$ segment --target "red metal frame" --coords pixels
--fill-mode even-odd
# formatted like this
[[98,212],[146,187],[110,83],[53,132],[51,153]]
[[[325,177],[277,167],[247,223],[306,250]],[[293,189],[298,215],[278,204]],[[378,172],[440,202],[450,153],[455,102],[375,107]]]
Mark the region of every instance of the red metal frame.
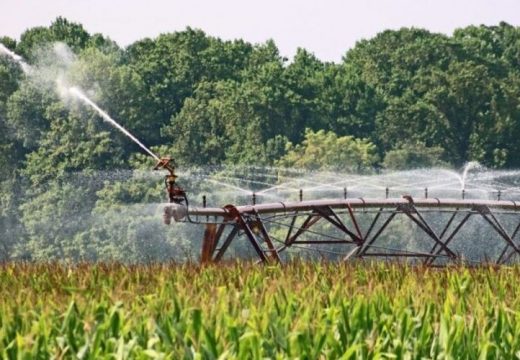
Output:
[[[165,213],[177,219],[195,217],[207,219],[201,254],[201,262],[205,263],[221,261],[234,240],[241,236],[251,245],[260,261],[266,263],[283,261],[283,253],[291,248],[338,253],[333,251],[327,250],[326,246],[348,246],[347,251],[340,254],[344,260],[371,258],[410,258],[427,265],[441,265],[455,262],[464,261],[465,255],[454,250],[452,246],[454,239],[463,230],[469,219],[477,217],[483,220],[505,245],[493,262],[500,264],[509,263],[515,254],[520,255],[520,244],[514,241],[520,230],[520,203],[500,200],[444,199],[429,198],[415,199],[407,196],[402,198],[386,199],[340,199],[261,204],[238,206],[229,205],[222,208],[201,208],[187,207],[177,204],[167,206]],[[376,243],[388,232],[389,226],[398,218],[408,220],[407,224],[414,225],[417,234],[431,243],[425,250],[408,250],[392,243],[381,245]],[[437,226],[442,223],[438,234],[432,221],[425,216],[432,213],[452,213],[447,220],[437,219]],[[503,215],[512,216],[518,224],[512,232],[508,233],[499,218]],[[283,229],[287,229],[283,240],[275,237],[274,233],[279,234]],[[310,248],[310,244],[321,248]],[[276,247],[274,242],[279,242],[280,246]],[[283,221],[290,218],[289,224]],[[493,260],[486,255],[487,261]],[[375,214],[372,219],[367,218]]]

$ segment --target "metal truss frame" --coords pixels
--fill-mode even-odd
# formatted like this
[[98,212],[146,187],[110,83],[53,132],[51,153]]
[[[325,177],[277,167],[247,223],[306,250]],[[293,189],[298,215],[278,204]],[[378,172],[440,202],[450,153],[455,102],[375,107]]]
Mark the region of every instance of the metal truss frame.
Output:
[[[520,205],[513,201],[414,199],[408,196],[400,199],[356,199],[305,201],[294,203],[281,203],[239,206],[228,205],[222,209],[214,208],[204,208],[182,209],[183,213],[193,216],[205,216],[205,230],[202,244],[201,263],[209,263],[222,261],[232,242],[242,237],[251,245],[259,261],[263,263],[278,263],[283,261],[283,253],[292,247],[327,252],[327,246],[342,244],[348,245],[347,251],[340,254],[343,261],[372,258],[389,259],[409,259],[422,264],[436,266],[465,261],[464,254],[458,253],[451,247],[455,238],[468,223],[471,218],[478,217],[488,224],[493,233],[504,243],[499,256],[494,259],[487,258],[486,261],[498,264],[510,263],[515,255],[520,255],[520,239],[515,241],[520,229]],[[412,224],[419,234],[430,243],[426,250],[420,251],[403,249],[388,243],[383,246],[377,244],[378,240],[391,231],[390,226],[398,218],[408,220],[407,224]],[[499,219],[500,214],[511,214],[516,224],[514,231],[508,232]],[[438,216],[436,226],[429,221],[426,215],[433,213],[449,214],[448,218],[441,220]],[[316,228],[321,224],[341,235],[330,235]],[[367,222],[366,215],[370,213],[375,215]],[[284,234],[283,239],[278,237],[283,228]],[[365,222],[359,221],[363,214]],[[288,218],[288,223],[282,222]]]

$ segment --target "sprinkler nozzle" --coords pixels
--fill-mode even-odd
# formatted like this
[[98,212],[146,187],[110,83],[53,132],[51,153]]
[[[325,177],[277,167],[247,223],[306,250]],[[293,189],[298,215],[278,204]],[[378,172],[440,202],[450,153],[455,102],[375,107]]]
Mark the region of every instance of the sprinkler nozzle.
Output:
[[170,176],[177,178],[175,174],[175,167],[171,158],[167,157],[166,157],[159,159],[157,163],[153,169],[154,170],[164,169],[170,172]]
[[173,164],[172,159],[168,157],[165,157],[158,160],[157,164],[155,165],[154,170],[165,169],[170,173],[166,175],[164,180],[169,202],[174,203],[181,205],[187,205],[188,202],[185,191],[179,186],[176,183],[177,175],[175,175],[175,167]]

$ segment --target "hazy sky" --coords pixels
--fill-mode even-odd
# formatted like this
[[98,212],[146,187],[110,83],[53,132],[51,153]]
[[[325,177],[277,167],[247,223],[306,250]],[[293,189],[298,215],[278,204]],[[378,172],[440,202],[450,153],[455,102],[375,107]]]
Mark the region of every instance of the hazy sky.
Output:
[[262,42],[270,38],[274,39],[283,55],[290,57],[294,54],[297,47],[303,47],[313,52],[321,59],[339,61],[346,50],[354,45],[357,40],[371,37],[383,30],[413,26],[450,34],[455,28],[475,24],[493,25],[505,21],[516,26],[520,25],[520,0],[360,0],[356,1],[326,0],[315,1],[299,0],[259,0],[255,1],[239,0],[147,0],[143,1],[129,0],[0,0],[0,34],[18,38],[26,28],[42,25],[48,26],[57,16],[63,16],[70,20],[82,23],[90,33],[99,32],[105,34],[123,46],[143,37],[153,37],[161,33],[181,30],[188,26],[200,28],[209,34],[226,39],[242,38],[253,43]]

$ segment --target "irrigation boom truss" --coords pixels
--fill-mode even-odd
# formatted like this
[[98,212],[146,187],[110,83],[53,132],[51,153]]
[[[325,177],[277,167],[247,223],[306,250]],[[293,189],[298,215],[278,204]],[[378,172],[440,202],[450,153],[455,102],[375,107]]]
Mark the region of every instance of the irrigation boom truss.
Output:
[[157,166],[169,170],[170,174],[166,176],[166,186],[170,202],[164,209],[164,220],[167,225],[172,220],[205,225],[200,258],[202,263],[218,262],[230,256],[230,247],[240,239],[251,245],[252,253],[261,263],[281,262],[288,258],[289,250],[296,249],[300,252],[314,251],[345,260],[374,258],[387,259],[406,259],[428,265],[439,266],[461,262],[489,262],[504,264],[514,261],[515,256],[520,255],[520,241],[515,240],[520,228],[520,202],[506,200],[454,199],[428,198],[427,191],[422,199],[405,196],[398,198],[349,198],[337,199],[303,200],[300,192],[300,201],[256,204],[256,198],[253,194],[253,205],[214,207],[189,207],[185,192],[174,183],[176,177],[168,158]]
[[[327,246],[345,245],[347,250],[343,253],[343,260],[374,257],[383,258],[413,258],[429,265],[440,265],[464,260],[464,253],[451,248],[454,241],[471,219],[477,217],[485,223],[490,231],[484,233],[488,238],[482,246],[489,246],[491,250],[483,253],[487,260],[502,264],[511,261],[514,255],[520,254],[520,244],[514,241],[520,227],[520,203],[509,201],[437,199],[403,197],[391,199],[365,199],[315,200],[240,206],[228,205],[222,208],[195,208],[177,204],[166,206],[166,213],[179,220],[188,219],[206,226],[202,244],[201,259],[203,263],[221,261],[232,242],[241,236],[251,245],[261,262],[282,261],[282,253],[289,248],[302,246],[307,250],[317,250],[327,254]],[[396,230],[391,225],[396,222],[415,226],[415,240],[422,242],[422,250],[399,249],[400,239],[394,239],[395,245],[388,233]],[[491,233],[503,243],[499,250],[492,244]],[[507,230],[500,218],[505,216],[510,229],[512,219],[514,224],[513,230]],[[383,245],[377,243],[382,238],[386,238]],[[327,225],[316,229],[320,222]]]

